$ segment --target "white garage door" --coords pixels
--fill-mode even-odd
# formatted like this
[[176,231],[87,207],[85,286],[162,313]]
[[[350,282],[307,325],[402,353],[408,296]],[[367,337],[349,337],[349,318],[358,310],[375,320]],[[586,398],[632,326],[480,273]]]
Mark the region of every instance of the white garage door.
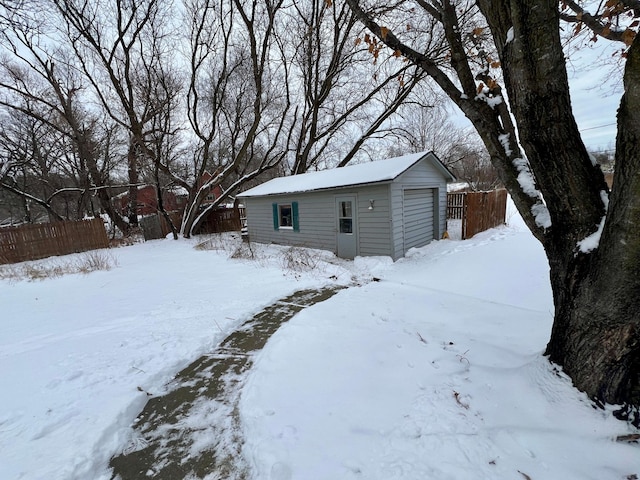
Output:
[[433,189],[418,189],[414,190],[405,190],[404,195],[404,247],[405,253],[409,248],[423,246],[432,241],[434,232],[433,223],[434,222],[433,201],[434,196]]

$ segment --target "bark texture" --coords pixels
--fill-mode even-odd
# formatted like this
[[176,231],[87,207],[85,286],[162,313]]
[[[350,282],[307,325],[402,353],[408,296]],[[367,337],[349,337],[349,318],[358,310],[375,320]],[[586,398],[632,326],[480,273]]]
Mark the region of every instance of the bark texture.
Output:
[[[451,50],[449,71],[454,71],[460,86],[454,85],[444,73],[445,68],[406,44],[374,19],[374,14],[363,11],[358,0],[346,0],[361,21],[382,41],[424,70],[461,109],[474,125],[488,150],[494,164],[528,226],[543,245],[549,262],[551,283],[555,306],[554,324],[546,352],[552,361],[562,366],[577,387],[598,402],[622,405],[621,416],[639,423],[640,389],[640,156],[640,42],[637,36],[629,51],[625,72],[625,91],[619,111],[614,184],[610,193],[599,166],[592,164],[572,113],[565,59],[560,40],[560,17],[557,0],[479,0],[475,2],[488,25],[498,54],[511,109],[502,102],[499,88],[490,76],[489,67],[473,76],[468,50],[464,50],[463,30],[484,30],[459,24],[462,12],[473,10],[473,4],[449,0],[419,3],[425,13],[439,20]],[[534,191],[527,194],[518,180],[519,171],[513,161],[524,163],[530,170],[541,198]],[[582,241],[596,232],[604,226],[597,248],[589,250],[580,247]],[[492,84],[492,103],[476,94],[478,80]],[[532,210],[541,207],[542,197],[552,223],[541,226]],[[510,112],[515,120],[518,134],[511,121]],[[526,156],[522,158],[516,137]]]
[[[616,175],[608,211],[606,205],[608,190],[601,171],[590,160],[577,128],[571,108],[565,62],[559,36],[559,17],[557,1],[510,1],[507,8],[489,0],[480,0],[479,4],[491,28],[501,59],[506,85],[523,147],[549,210],[552,222],[542,241],[548,258],[555,305],[554,325],[546,353],[552,361],[561,365],[577,387],[601,402],[626,405],[625,413],[640,405],[640,296],[640,264],[638,227],[640,223],[640,183],[638,157],[640,122],[640,62],[637,43],[632,47],[626,67],[624,95],[619,113],[619,135],[617,140]],[[606,214],[606,224],[597,249],[584,254],[577,244],[595,231]],[[513,42],[505,42],[509,29],[513,29]]]

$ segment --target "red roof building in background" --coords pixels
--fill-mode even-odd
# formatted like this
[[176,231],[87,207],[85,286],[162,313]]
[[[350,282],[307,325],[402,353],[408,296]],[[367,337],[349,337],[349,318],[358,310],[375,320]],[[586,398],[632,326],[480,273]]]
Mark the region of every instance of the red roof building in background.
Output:
[[[137,204],[136,213],[140,216],[152,215],[158,213],[158,204],[156,192],[156,186],[152,185],[138,186],[137,199]],[[163,205],[166,212],[179,210],[184,207],[185,200],[177,196],[172,191],[163,192]],[[114,206],[124,215],[128,209],[129,197],[128,191],[114,198]]]

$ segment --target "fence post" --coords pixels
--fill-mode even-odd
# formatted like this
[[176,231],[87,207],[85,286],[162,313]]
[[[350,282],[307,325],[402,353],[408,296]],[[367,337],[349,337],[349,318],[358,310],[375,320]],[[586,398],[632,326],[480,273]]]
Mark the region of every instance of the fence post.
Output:
[[468,209],[467,196],[466,191],[462,198],[462,217],[461,224],[462,222],[461,240],[465,240],[467,237],[467,225]]

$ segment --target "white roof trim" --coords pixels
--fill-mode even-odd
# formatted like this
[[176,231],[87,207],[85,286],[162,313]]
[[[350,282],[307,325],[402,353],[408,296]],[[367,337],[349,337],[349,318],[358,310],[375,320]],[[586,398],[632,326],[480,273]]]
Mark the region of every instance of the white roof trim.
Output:
[[338,168],[284,177],[276,178],[257,186],[238,195],[240,197],[254,197],[280,194],[304,192],[392,181],[421,160],[429,158],[448,181],[456,180],[432,152],[420,152],[399,157]]

